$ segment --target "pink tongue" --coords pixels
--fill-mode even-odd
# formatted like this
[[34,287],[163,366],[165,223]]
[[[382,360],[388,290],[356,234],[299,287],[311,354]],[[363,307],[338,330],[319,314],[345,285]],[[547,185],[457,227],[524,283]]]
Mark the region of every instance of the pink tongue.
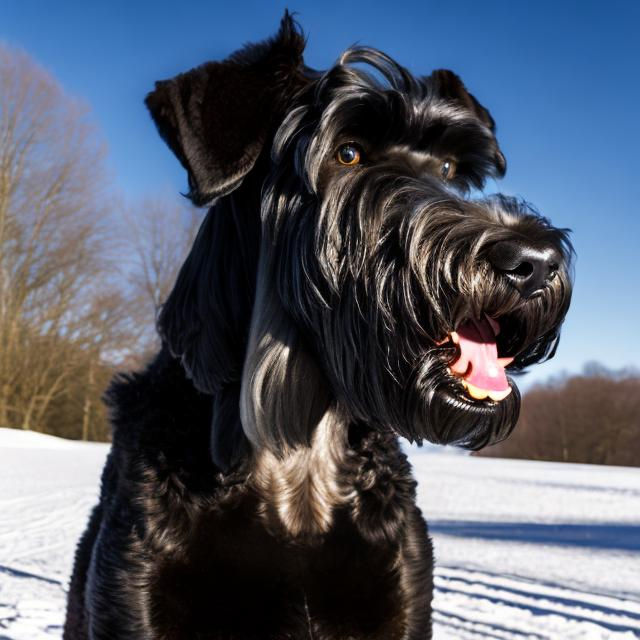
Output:
[[494,331],[488,319],[484,318],[480,320],[469,320],[458,328],[457,333],[459,337],[460,357],[450,366],[451,370],[461,375],[469,383],[481,389],[492,391],[506,391],[509,387],[503,364],[498,361],[498,356]]

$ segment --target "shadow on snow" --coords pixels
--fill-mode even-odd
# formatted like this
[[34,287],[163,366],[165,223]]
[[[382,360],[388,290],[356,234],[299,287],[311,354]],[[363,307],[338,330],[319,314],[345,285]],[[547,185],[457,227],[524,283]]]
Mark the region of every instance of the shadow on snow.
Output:
[[510,541],[524,543],[580,547],[621,551],[640,551],[640,525],[607,523],[587,524],[559,524],[508,522],[489,522],[446,520],[429,520],[429,533],[452,536],[481,539]]

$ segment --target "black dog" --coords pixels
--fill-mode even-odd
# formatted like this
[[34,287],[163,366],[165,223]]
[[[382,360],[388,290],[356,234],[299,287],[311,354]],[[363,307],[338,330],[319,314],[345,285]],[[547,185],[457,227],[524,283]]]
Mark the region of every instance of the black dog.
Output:
[[570,246],[564,233],[520,203],[503,197],[481,200],[464,198],[465,191],[505,172],[505,161],[494,136],[494,121],[451,71],[440,71],[417,79],[381,52],[365,48],[349,49],[326,74],[303,65],[304,40],[287,14],[276,37],[157,85],[146,101],[161,134],[188,172],[192,201],[213,204],[158,321],[164,348],[144,373],[118,378],[108,394],[114,421],[113,446],[103,476],[101,500],[78,547],[64,636],[68,640],[424,639],[431,637],[432,551],[425,524],[415,503],[415,483],[396,436],[477,448],[507,436],[518,416],[519,396],[504,370],[518,370],[553,354],[570,298]]

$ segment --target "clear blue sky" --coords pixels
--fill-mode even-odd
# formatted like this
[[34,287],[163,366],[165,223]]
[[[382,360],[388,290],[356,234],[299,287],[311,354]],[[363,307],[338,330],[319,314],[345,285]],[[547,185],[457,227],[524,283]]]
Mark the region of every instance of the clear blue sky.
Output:
[[274,31],[286,5],[296,13],[308,37],[307,64],[326,69],[344,48],[357,41],[383,49],[416,73],[425,73],[446,66],[458,72],[472,92],[492,111],[498,125],[498,136],[508,161],[507,178],[487,188],[524,196],[560,226],[572,228],[578,256],[575,296],[558,354],[551,363],[532,369],[523,386],[563,370],[576,371],[593,359],[615,369],[629,364],[640,368],[640,120],[640,2],[503,1],[411,2],[311,2],[307,0],[212,2],[123,1],[97,2],[0,0],[0,39],[24,49],[50,70],[70,93],[83,97],[90,105],[110,147],[110,163],[120,189],[131,198],[165,190],[182,191],[186,183],[182,170],[158,137],[141,101],[156,79],[166,78],[207,60],[223,57],[245,42],[262,38]]

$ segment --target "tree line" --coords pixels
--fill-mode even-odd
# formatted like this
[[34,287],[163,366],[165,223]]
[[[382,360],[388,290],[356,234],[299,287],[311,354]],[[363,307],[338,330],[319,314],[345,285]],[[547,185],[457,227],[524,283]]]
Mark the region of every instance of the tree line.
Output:
[[116,370],[138,367],[157,346],[154,325],[155,310],[167,294],[197,228],[199,214],[176,195],[125,203],[108,179],[105,147],[84,103],[66,94],[57,81],[25,52],[0,44],[0,425],[33,430],[74,438],[106,440],[110,434],[101,395]]

